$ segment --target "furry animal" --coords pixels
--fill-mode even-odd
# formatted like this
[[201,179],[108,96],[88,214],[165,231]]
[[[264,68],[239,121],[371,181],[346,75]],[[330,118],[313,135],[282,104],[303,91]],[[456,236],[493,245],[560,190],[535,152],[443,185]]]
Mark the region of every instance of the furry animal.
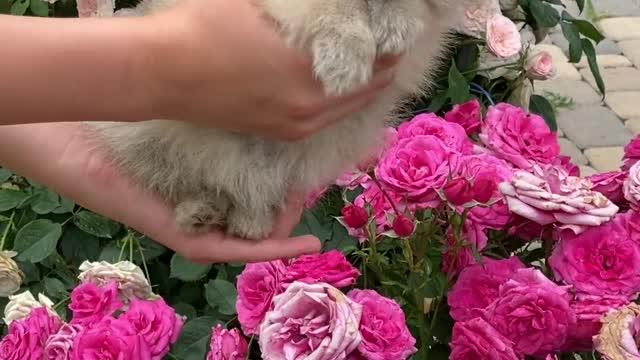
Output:
[[[322,83],[327,94],[340,95],[367,83],[372,75],[372,65],[378,57],[388,54],[405,54],[398,67],[395,82],[381,93],[373,104],[304,140],[293,143],[276,141],[214,129],[204,130],[185,123],[167,120],[154,120],[136,123],[91,122],[86,125],[100,140],[115,163],[143,187],[156,193],[175,206],[176,221],[181,228],[190,232],[208,231],[212,228],[225,228],[228,234],[248,239],[261,239],[270,234],[276,213],[282,207],[287,193],[291,190],[307,191],[330,183],[343,171],[366,158],[382,143],[381,135],[390,114],[400,101],[429,87],[429,73],[435,66],[446,45],[447,32],[460,18],[461,0],[257,0],[257,4],[279,27],[280,32],[289,45],[308,51],[313,57],[314,73]],[[169,0],[144,0],[135,9],[125,11],[125,16],[144,15],[170,5]]]

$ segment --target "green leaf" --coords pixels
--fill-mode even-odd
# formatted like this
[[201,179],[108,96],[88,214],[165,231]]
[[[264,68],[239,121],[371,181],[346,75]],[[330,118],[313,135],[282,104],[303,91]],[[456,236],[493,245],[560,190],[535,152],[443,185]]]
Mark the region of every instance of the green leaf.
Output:
[[0,168],[0,184],[5,182],[11,178],[12,175],[13,177],[13,173],[6,169],[2,168]]
[[39,268],[36,264],[29,262],[24,262],[16,261],[20,269],[25,275],[25,279],[23,283],[28,284],[34,282],[40,281],[40,272]]
[[212,317],[200,317],[187,322],[186,322],[176,343],[173,347],[171,352],[174,354],[176,359],[196,359],[201,360],[205,358],[208,348],[212,328],[221,322]]
[[101,238],[112,238],[121,228],[120,224],[103,216],[84,210],[76,214],[73,218],[73,223],[79,228],[85,232]]
[[603,80],[597,63],[596,52],[594,47],[590,40],[586,39],[582,39],[583,47],[584,52],[587,58],[589,65],[591,71],[594,76],[597,86],[604,98],[606,91],[605,85]]
[[75,203],[68,199],[64,197],[60,196],[60,203],[59,207],[58,207],[52,211],[53,213],[58,214],[72,213],[75,207]]
[[579,12],[581,15],[584,10],[585,2],[585,0],[575,0],[579,10]]
[[582,56],[583,50],[579,32],[577,27],[572,23],[562,21],[561,26],[562,30],[565,37],[569,43],[569,61],[572,63],[578,63]]
[[194,319],[197,315],[197,310],[191,305],[187,303],[179,303],[172,305],[172,307],[176,313],[187,318],[187,320],[189,320]]
[[30,1],[28,0],[16,0],[12,5],[10,11],[11,14],[20,16],[25,14],[27,9],[29,8]]
[[352,247],[358,243],[356,239],[349,235],[347,230],[337,221],[333,221],[332,230],[332,235],[330,239],[325,243],[323,248],[325,252],[331,250],[336,249],[344,253],[346,252],[346,250]]
[[543,27],[547,28],[551,28],[557,25],[560,19],[560,15],[558,14],[557,10],[550,5],[543,2],[539,0],[529,0],[529,5],[531,12],[537,23]]
[[451,99],[452,103],[456,104],[460,104],[468,101],[471,97],[469,90],[469,85],[466,79],[458,70],[456,66],[455,61],[452,60],[451,66],[449,71],[448,80],[448,87],[447,96]]
[[[100,239],[99,238],[86,233],[74,226],[68,226],[65,230],[60,241],[61,254],[76,267],[86,260],[89,261],[97,261],[101,253],[101,250],[104,251],[109,247],[101,249]],[[117,250],[116,259],[104,259],[107,261],[116,261],[119,254],[119,250]]]
[[117,242],[111,242],[105,246],[100,253],[98,257],[98,261],[116,262],[119,260],[119,256],[121,252],[121,250],[116,243]]
[[579,31],[581,33],[585,36],[590,38],[596,42],[596,44],[600,43],[601,41],[605,39],[604,35],[600,33],[595,26],[588,21],[579,19],[575,19],[572,21]]
[[551,130],[551,131],[556,132],[557,130],[557,124],[556,120],[555,113],[552,106],[549,102],[545,97],[538,95],[534,94],[530,96],[530,101],[529,110],[530,112],[541,116],[545,121]]
[[21,191],[14,190],[8,189],[0,189],[0,212],[10,210],[15,208],[19,206],[22,202],[28,198],[27,194]]
[[45,292],[47,296],[59,299],[64,298],[67,294],[65,286],[63,282],[56,278],[49,278],[44,278],[44,286]]
[[35,196],[31,199],[30,204],[32,211],[40,215],[48,214],[60,206],[59,196],[55,193],[45,188],[43,188],[35,194]]
[[37,219],[27,224],[18,231],[14,244],[14,251],[18,252],[17,260],[37,263],[42,261],[55,252],[58,241],[62,233],[62,228],[60,224],[44,219]]
[[171,260],[170,265],[170,277],[179,279],[183,281],[196,281],[202,279],[211,270],[212,266],[210,265],[204,265],[191,262],[186,259],[178,254],[174,254]]
[[235,287],[231,282],[221,279],[215,279],[209,281],[205,286],[205,296],[209,305],[218,309],[219,312],[225,315],[234,315],[236,312],[236,307],[237,291]]
[[37,16],[43,17],[47,17],[49,13],[49,5],[47,2],[40,0],[30,0],[30,9],[33,14]]
[[144,255],[144,261],[148,262],[157,258],[167,252],[167,248],[159,243],[152,240],[145,236],[142,236],[137,239],[139,245],[134,245],[134,261],[142,263],[142,258],[140,255],[140,247]]
[[292,236],[308,235],[309,234],[316,236],[323,243],[329,239],[331,235],[331,230],[323,226],[313,212],[309,210],[305,210],[302,215],[300,223],[295,227],[292,233]]

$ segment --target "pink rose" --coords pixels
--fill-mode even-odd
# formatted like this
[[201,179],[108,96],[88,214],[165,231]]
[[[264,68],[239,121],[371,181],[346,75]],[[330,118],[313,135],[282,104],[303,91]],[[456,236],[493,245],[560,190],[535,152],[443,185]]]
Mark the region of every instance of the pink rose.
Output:
[[499,13],[492,16],[487,22],[486,35],[487,48],[495,55],[501,58],[508,58],[518,54],[522,47],[521,37],[517,27],[513,21]]
[[545,166],[534,165],[530,172],[524,171],[516,171],[512,180],[500,184],[499,189],[505,197],[510,211],[544,226],[555,223],[560,223],[562,228],[570,229],[576,233],[580,233],[590,227],[598,226],[610,220],[618,211],[618,207],[601,194],[591,189],[591,183],[585,179],[569,176],[561,169],[549,165]]
[[640,213],[633,210],[630,210],[624,213],[620,213],[615,217],[615,221],[625,230],[631,240],[632,240],[638,244],[640,244]]
[[476,250],[480,251],[486,247],[488,239],[485,231],[478,226],[472,221],[467,219],[462,227],[459,240],[455,238],[453,230],[451,226],[447,229],[446,238],[445,249],[443,253],[442,271],[446,273],[451,277],[455,277],[457,274],[468,266],[477,263],[473,257],[473,246]]
[[162,359],[170,350],[170,346],[176,342],[182,329],[184,322],[182,318],[176,314],[174,310],[166,304],[162,298],[152,301],[132,299],[129,307],[119,318],[119,320],[128,321],[136,331],[136,333],[143,337],[148,345],[151,353],[151,359],[156,360]]
[[325,283],[308,284],[300,282],[295,282],[288,287],[286,291],[273,299],[274,309],[268,312],[260,327],[259,342],[263,360],[300,359],[330,360],[337,359],[343,359],[358,347],[362,339],[358,328],[361,320],[362,306],[351,300],[337,289]]
[[90,327],[86,327],[76,335],[72,346],[73,352],[72,359],[111,359],[118,360],[123,359],[150,360],[152,359],[149,346],[141,335],[138,335],[132,325],[127,321],[123,321],[105,316],[100,322],[92,324]]
[[637,211],[640,209],[640,163],[635,163],[629,168],[628,176],[625,180],[623,184],[623,193],[624,197],[630,204],[631,208]]
[[501,285],[505,283],[519,269],[524,269],[525,265],[518,258],[514,256],[507,259],[499,260],[490,259],[485,257],[483,260],[483,265],[478,264],[468,267],[461,272],[456,282],[450,291],[447,298],[450,309],[450,314],[455,321],[465,321],[476,317],[475,311],[484,309],[494,301],[498,296],[498,291]]
[[525,218],[518,215],[515,215],[509,225],[510,225],[507,231],[509,235],[516,236],[525,241],[530,241],[538,239],[552,238],[553,231],[552,226],[543,226],[535,222]]
[[456,104],[450,111],[445,114],[445,120],[449,122],[455,123],[463,127],[468,135],[473,135],[480,131],[481,125],[481,109],[479,101],[476,98],[463,104]]
[[553,62],[553,58],[547,51],[541,51],[531,56],[527,60],[526,69],[526,73],[529,78],[535,80],[546,80],[554,77],[556,72]]
[[118,299],[118,286],[116,282],[112,281],[101,288],[92,283],[87,283],[81,284],[74,288],[71,293],[71,300],[69,308],[73,313],[73,318],[70,323],[72,324],[89,325],[101,321],[104,317],[109,316],[115,311],[119,309],[123,306],[122,302]]
[[63,324],[60,328],[57,333],[51,335],[47,340],[44,352],[45,359],[50,360],[71,360],[73,342],[77,334],[83,330],[82,325],[77,325]]
[[285,271],[285,264],[281,261],[270,261],[272,262],[253,263],[247,264],[242,272],[237,279],[237,284],[238,295],[236,304],[236,308],[238,315],[238,319],[245,334],[249,336],[258,334],[258,328],[263,319],[265,314],[272,308],[272,298],[282,291],[281,281]]
[[409,121],[402,124],[398,128],[398,140],[411,138],[422,135],[431,135],[440,139],[445,146],[453,150],[462,154],[470,154],[474,146],[469,139],[464,128],[456,123],[446,121],[440,117],[432,113],[418,115]]
[[453,205],[458,206],[462,206],[470,202],[474,199],[474,193],[470,182],[464,177],[458,177],[449,181],[443,188],[443,192],[447,200]]
[[480,359],[501,360],[519,360],[522,358],[517,355],[513,348],[514,343],[500,333],[486,321],[481,318],[474,318],[461,322],[457,322],[454,324],[451,342],[450,344],[451,352],[449,359],[454,360]]
[[393,147],[387,151],[376,168],[375,173],[378,180],[402,196],[407,196],[408,200],[414,202],[418,205],[425,208],[438,206],[441,202],[437,190],[441,189],[447,181],[450,174],[456,173],[459,167],[459,155],[448,147],[437,137],[430,135],[418,135],[414,137],[402,139]]
[[557,166],[567,172],[569,176],[574,176],[579,177],[580,175],[580,168],[572,162],[570,157],[561,155],[559,155],[553,163],[553,165]]
[[50,314],[45,307],[39,307],[32,310],[26,318],[10,322],[8,330],[8,334],[3,337],[0,343],[0,359],[7,360],[42,360],[45,347],[47,340],[51,335],[56,333],[61,326],[61,322],[59,318]]
[[227,330],[219,324],[213,329],[210,344],[210,351],[207,356],[206,360],[245,360],[248,352],[248,345],[246,340],[237,329]]
[[570,333],[570,337],[567,342],[563,347],[562,351],[571,351],[575,352],[586,351],[590,351],[594,348],[593,337],[599,333],[601,326],[601,318],[610,311],[626,306],[628,301],[617,299],[601,299],[596,297],[590,298],[586,296],[583,300],[574,300],[571,304],[572,309],[576,315],[577,323],[574,329]]
[[518,168],[529,169],[534,162],[546,164],[553,163],[561,151],[556,136],[549,128],[542,117],[534,114],[528,114],[520,108],[506,103],[501,103],[489,108],[485,121],[482,132],[479,136],[480,140],[498,157],[510,162]]
[[365,290],[353,289],[347,295],[350,299],[362,306],[362,317],[360,323],[360,332],[362,336],[362,341],[358,347],[358,351],[368,360],[405,360],[417,351],[415,345],[416,341],[407,327],[404,313],[400,306],[393,300],[382,296],[373,290]]
[[600,193],[617,205],[621,205],[625,201],[623,191],[623,184],[627,176],[627,172],[621,171],[613,171],[594,175],[586,178],[593,184],[592,190]]
[[613,220],[597,227],[593,227],[578,235],[566,231],[562,232],[558,243],[549,259],[549,264],[557,279],[573,286],[579,297],[583,294],[609,298],[630,299],[636,298],[640,289],[640,247],[638,243],[630,238],[629,234],[621,223],[621,216],[616,216]]
[[628,170],[634,164],[640,160],[640,136],[637,136],[625,146],[624,151],[624,164],[622,168],[624,170]]
[[492,302],[484,312],[484,318],[495,327],[494,328],[514,342],[516,352],[532,356],[543,356],[557,351],[565,342],[571,329],[575,328],[576,318],[570,307],[571,297],[566,287],[560,287],[545,277],[539,270],[532,268],[516,270],[515,274],[500,287],[497,299]]
[[343,173],[336,179],[335,184],[340,187],[350,190],[354,190],[366,182],[370,180],[370,176],[366,173],[362,171],[358,170],[351,170]]
[[342,208],[341,212],[342,216],[342,220],[344,224],[351,228],[358,229],[366,225],[369,219],[367,212],[363,207],[356,206],[352,204],[349,204]]
[[343,254],[337,250],[331,250],[331,251],[319,254],[304,255],[297,258],[289,265],[286,268],[281,286],[286,289],[292,283],[297,281],[311,284],[319,282],[327,283],[337,288],[346,287],[353,285],[360,273],[356,268],[352,266]]

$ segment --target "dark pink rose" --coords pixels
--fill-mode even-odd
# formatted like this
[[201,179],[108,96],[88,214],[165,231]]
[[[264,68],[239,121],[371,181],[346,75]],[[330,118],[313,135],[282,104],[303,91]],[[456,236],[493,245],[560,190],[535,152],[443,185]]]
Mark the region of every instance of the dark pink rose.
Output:
[[443,143],[447,147],[462,154],[471,154],[473,145],[466,134],[465,129],[456,123],[448,122],[433,113],[419,114],[409,121],[402,124],[398,127],[398,140],[406,139],[416,137],[422,135],[431,135],[440,139]]
[[74,339],[72,359],[104,359],[123,360],[127,359],[146,360],[152,360],[150,349],[143,336],[137,334],[136,331],[128,321],[123,321],[115,318],[105,317],[101,321],[83,329]]
[[499,287],[509,279],[519,269],[524,269],[525,265],[516,257],[514,256],[507,259],[501,260],[496,260],[484,257],[483,261],[483,265],[479,264],[473,265],[463,270],[448,295],[448,303],[450,307],[450,314],[454,320],[459,321],[469,320],[477,315],[473,311],[484,309],[496,299],[497,300]]
[[416,341],[407,327],[404,313],[400,306],[393,300],[382,296],[373,290],[365,290],[353,289],[346,296],[362,306],[362,317],[360,323],[360,332],[362,336],[362,341],[358,347],[358,352],[370,360],[406,360],[417,351],[415,345]]
[[415,221],[406,216],[401,214],[394,218],[392,225],[393,230],[398,236],[402,238],[406,238],[412,235],[415,230]]
[[237,315],[243,331],[247,336],[257,335],[259,325],[262,321],[266,312],[272,308],[272,298],[282,291],[282,278],[285,272],[285,264],[281,261],[270,261],[272,262],[253,263],[247,264],[242,272],[237,279],[237,284],[238,295],[236,305]]
[[494,360],[519,360],[523,359],[515,353],[513,342],[501,334],[485,320],[481,318],[473,318],[462,322],[456,322],[453,328],[452,338],[450,343],[451,353],[448,359],[455,360],[485,359]]
[[409,200],[424,208],[437,207],[441,202],[438,192],[448,180],[449,175],[457,173],[459,166],[459,154],[449,148],[437,137],[430,135],[419,135],[414,137],[401,139],[385,153],[375,170],[377,179],[402,197],[406,196]]
[[551,131],[542,117],[534,114],[528,114],[519,107],[505,103],[501,103],[489,108],[480,137],[482,142],[499,157],[508,161],[517,167],[523,169],[527,169],[535,162],[546,164],[552,164],[560,152],[556,134]]
[[26,318],[10,322],[8,330],[8,334],[3,337],[0,343],[0,359],[5,360],[42,360],[46,343],[49,337],[57,332],[62,323],[59,318],[50,314],[46,308],[42,307],[38,307],[33,309]]
[[245,360],[248,352],[248,345],[246,340],[237,329],[227,330],[219,324],[214,328],[212,330],[212,334],[210,342],[210,350],[207,356],[206,360]]
[[623,184],[628,175],[627,172],[621,171],[612,171],[593,175],[587,178],[593,185],[593,190],[602,194],[611,201],[617,205],[622,205],[625,201],[623,191]]
[[571,297],[567,288],[559,286],[545,277],[539,270],[531,268],[517,270],[499,289],[498,296],[486,309],[483,317],[490,323],[502,334],[513,341],[516,352],[532,356],[543,357],[550,353],[555,353],[565,344],[570,332],[576,326],[576,318],[570,306]]
[[105,317],[109,316],[119,309],[123,306],[122,302],[118,299],[118,284],[113,281],[102,287],[97,286],[93,283],[87,283],[81,284],[74,288],[71,294],[71,300],[69,308],[73,313],[73,319],[69,322],[73,324],[88,325],[99,322]]
[[594,348],[593,337],[599,333],[602,325],[601,318],[611,310],[618,309],[627,305],[628,301],[617,299],[603,299],[596,297],[586,297],[583,299],[577,299],[572,302],[571,306],[577,318],[577,323],[574,329],[570,332],[570,336],[562,350],[575,352],[590,351]]
[[637,136],[625,146],[624,151],[624,164],[622,168],[623,170],[627,170],[640,159],[640,136]]
[[449,181],[443,188],[443,192],[447,200],[453,205],[457,206],[461,206],[470,202],[474,199],[474,193],[470,182],[464,177],[458,177]]
[[549,264],[557,279],[573,286],[578,295],[583,294],[611,298],[617,298],[627,300],[635,299],[640,291],[640,248],[637,242],[631,239],[622,222],[623,217],[617,215],[613,220],[597,227],[592,227],[577,236],[569,231],[560,232],[559,241],[549,259]]
[[369,217],[366,210],[362,207],[356,206],[352,204],[349,204],[342,208],[341,213],[343,217],[342,219],[347,226],[355,229],[359,229],[367,224]]
[[283,278],[282,285],[285,289],[292,283],[296,281],[312,284],[319,282],[327,283],[338,288],[347,287],[353,285],[360,273],[356,268],[352,266],[343,254],[337,250],[332,250],[325,253],[300,256],[287,266]]
[[462,126],[468,135],[476,134],[481,129],[481,110],[479,101],[476,98],[463,104],[457,104],[453,106],[452,110],[451,110],[445,114],[445,120]]
[[473,254],[473,248],[479,251],[483,250],[487,244],[488,238],[485,231],[474,223],[472,220],[467,219],[462,227],[459,240],[455,238],[453,230],[451,226],[447,229],[445,248],[443,254],[442,271],[446,273],[451,277],[455,277],[459,273],[468,266],[476,263]]
[[511,235],[516,236],[525,241],[530,241],[538,239],[545,239],[552,238],[552,226],[543,226],[535,222],[518,215],[514,215],[511,220],[509,225],[508,234]]
[[170,350],[170,346],[176,342],[182,329],[184,322],[182,318],[176,314],[174,310],[166,304],[162,298],[152,301],[132,299],[128,309],[119,317],[120,320],[127,321],[133,326],[137,334],[141,335],[149,346],[152,360],[161,360]]

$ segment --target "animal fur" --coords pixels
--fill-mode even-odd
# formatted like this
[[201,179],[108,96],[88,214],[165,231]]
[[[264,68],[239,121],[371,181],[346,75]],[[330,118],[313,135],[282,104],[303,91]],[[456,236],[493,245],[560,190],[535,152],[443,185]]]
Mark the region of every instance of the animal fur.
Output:
[[[373,61],[382,55],[405,53],[397,69],[396,80],[367,108],[304,140],[293,143],[276,141],[214,129],[204,130],[183,122],[157,120],[135,123],[91,122],[86,125],[98,136],[117,165],[146,189],[158,194],[174,206],[177,223],[186,231],[207,231],[213,227],[226,229],[228,234],[249,239],[261,239],[270,234],[276,213],[283,205],[286,194],[291,190],[307,191],[330,183],[343,171],[366,158],[382,143],[381,135],[391,112],[401,100],[430,87],[429,72],[436,66],[445,46],[447,32],[459,19],[460,0],[257,0],[258,6],[279,25],[280,32],[289,45],[306,50],[312,55],[315,75],[320,79],[327,94],[338,95],[357,88],[370,80]],[[144,15],[170,5],[168,0],[143,0],[136,9],[126,11],[125,15]]]

